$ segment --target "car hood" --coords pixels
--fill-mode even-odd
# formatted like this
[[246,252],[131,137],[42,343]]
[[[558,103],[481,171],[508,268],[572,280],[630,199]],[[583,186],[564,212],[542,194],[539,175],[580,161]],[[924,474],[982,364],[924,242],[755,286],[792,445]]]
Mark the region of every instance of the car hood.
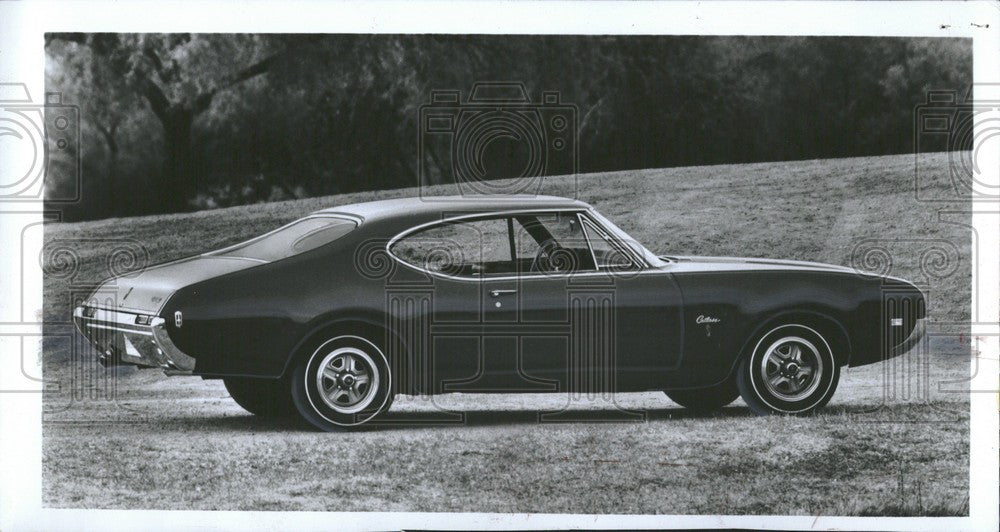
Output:
[[180,288],[205,280],[262,264],[262,261],[252,259],[201,255],[150,267],[105,281],[94,293],[92,297],[97,305],[104,307],[116,307],[121,310],[134,311],[151,314],[157,314],[170,296]]
[[814,262],[761,258],[721,257],[704,256],[660,256],[661,260],[667,261],[671,271],[739,271],[782,270],[819,271],[842,273],[863,274],[866,273],[849,267]]

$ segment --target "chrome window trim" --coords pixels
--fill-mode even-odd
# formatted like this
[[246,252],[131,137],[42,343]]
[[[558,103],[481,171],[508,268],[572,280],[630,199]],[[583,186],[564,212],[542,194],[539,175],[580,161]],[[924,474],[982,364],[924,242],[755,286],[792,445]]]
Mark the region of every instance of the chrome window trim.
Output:
[[596,256],[594,252],[592,243],[590,239],[589,233],[587,232],[583,214],[581,213],[577,213],[578,222],[580,223],[581,229],[583,233],[589,250],[596,270],[601,271],[597,263]]
[[[640,258],[639,263],[651,268],[657,268],[664,265],[662,260],[641,243],[633,238],[611,220],[595,209],[595,208],[591,207],[587,209],[590,218],[602,229],[609,234],[613,236],[615,240],[624,245],[630,250],[634,256]],[[634,246],[630,244],[634,242]]]
[[548,272],[536,274],[506,275],[475,277],[462,277],[435,272],[410,263],[399,258],[391,250],[392,246],[402,239],[426,228],[458,221],[495,218],[523,214],[538,214],[564,212],[571,212],[581,216],[594,209],[583,207],[573,207],[571,208],[519,209],[473,213],[448,217],[416,225],[397,234],[388,241],[384,248],[387,254],[396,262],[416,271],[439,278],[460,281],[475,282],[564,278],[580,276],[633,275],[648,273],[660,273],[657,269],[652,267],[645,259],[636,260],[636,255],[630,246],[623,245],[614,233],[608,230],[593,217],[587,216],[590,222],[605,233],[612,244],[622,246],[637,268],[620,272],[612,270],[600,270],[581,272],[556,273]]
[[584,216],[583,227],[586,235],[588,233],[588,245],[591,245],[591,252],[594,257],[595,266],[599,271],[602,270],[596,259],[596,255],[589,240],[589,235],[587,225],[590,225],[599,235],[606,240],[615,248],[626,256],[632,264],[633,268],[623,271],[635,271],[644,269],[649,266],[639,259],[629,245],[628,246],[620,242],[609,232],[604,228],[597,224],[596,220],[588,216]]

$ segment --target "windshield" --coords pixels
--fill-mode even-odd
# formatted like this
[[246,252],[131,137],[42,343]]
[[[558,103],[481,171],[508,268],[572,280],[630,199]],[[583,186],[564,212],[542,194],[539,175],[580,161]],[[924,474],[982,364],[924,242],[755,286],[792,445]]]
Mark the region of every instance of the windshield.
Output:
[[245,258],[270,262],[314,249],[338,239],[357,227],[357,223],[343,218],[327,216],[314,216],[298,220],[269,233],[235,246],[212,253],[217,256]]
[[632,238],[626,233],[611,221],[592,208],[589,212],[595,218],[606,228],[614,233],[616,237],[630,247],[635,252],[640,255],[652,266],[656,267],[668,264],[651,252],[640,243]]

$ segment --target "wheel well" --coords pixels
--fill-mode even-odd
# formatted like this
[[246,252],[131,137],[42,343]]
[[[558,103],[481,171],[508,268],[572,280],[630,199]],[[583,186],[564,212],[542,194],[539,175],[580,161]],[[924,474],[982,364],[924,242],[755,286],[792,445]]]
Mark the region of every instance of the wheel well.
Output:
[[750,355],[757,341],[763,336],[778,326],[793,324],[802,325],[813,329],[821,335],[828,343],[839,366],[847,365],[851,356],[851,344],[845,329],[837,320],[827,315],[811,311],[786,311],[772,317],[761,324],[748,339],[742,349],[738,360]]
[[294,368],[296,363],[309,356],[318,343],[339,335],[349,334],[359,336],[376,344],[388,360],[393,376],[393,380],[396,393],[410,393],[408,364],[409,360],[409,352],[403,339],[384,325],[361,319],[339,319],[324,324],[315,328],[305,336],[295,347],[288,358],[282,373],[282,378],[286,377]]

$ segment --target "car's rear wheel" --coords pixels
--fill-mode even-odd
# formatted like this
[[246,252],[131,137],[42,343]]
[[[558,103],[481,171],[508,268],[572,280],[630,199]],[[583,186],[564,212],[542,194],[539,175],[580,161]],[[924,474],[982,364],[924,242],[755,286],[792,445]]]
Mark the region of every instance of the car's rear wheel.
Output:
[[817,330],[804,325],[788,324],[776,327],[760,337],[752,352],[740,362],[737,377],[737,383],[741,396],[753,412],[759,415],[782,414],[802,415],[811,413],[826,404],[835,392],[840,372],[830,345]]
[[669,390],[665,391],[666,395],[673,401],[683,407],[696,412],[709,412],[718,410],[734,401],[739,397],[740,393],[734,378],[730,378],[718,385],[704,388]]
[[294,410],[285,383],[277,379],[269,379],[237,377],[223,378],[226,389],[237,404],[250,413],[262,417],[278,417],[293,414]]
[[304,419],[321,430],[333,431],[359,427],[386,410],[391,403],[392,384],[388,361],[381,349],[372,341],[358,336],[339,335],[317,343],[308,356],[302,357],[292,374],[291,396],[297,410]]

